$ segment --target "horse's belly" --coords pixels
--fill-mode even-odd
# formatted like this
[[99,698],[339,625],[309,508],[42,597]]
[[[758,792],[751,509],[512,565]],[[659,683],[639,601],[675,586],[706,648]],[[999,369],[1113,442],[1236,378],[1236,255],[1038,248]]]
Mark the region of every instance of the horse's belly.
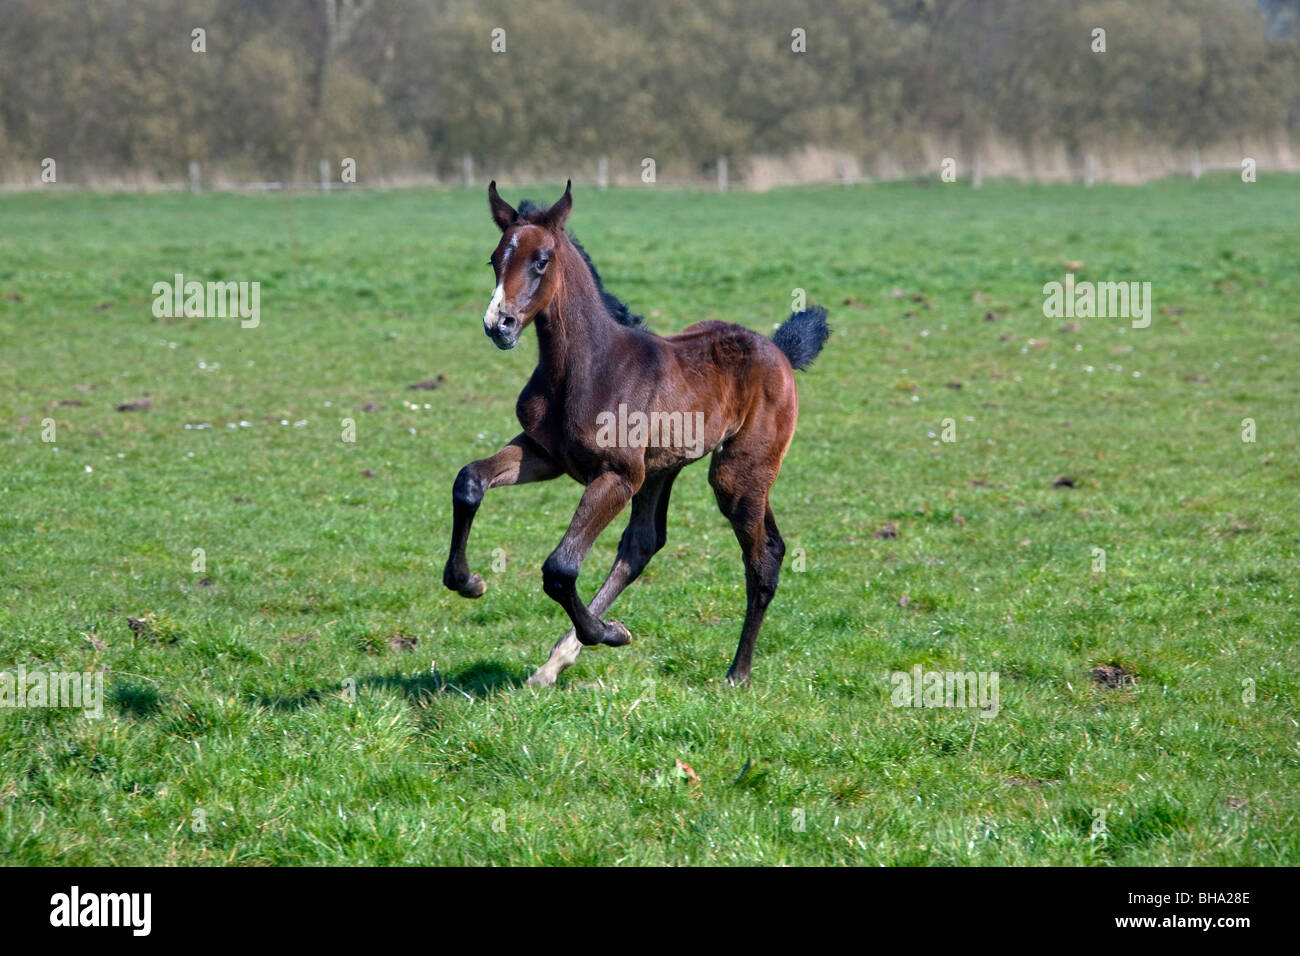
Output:
[[730,425],[720,417],[716,410],[691,409],[683,411],[653,411],[643,416],[643,420],[629,427],[627,441],[629,445],[643,448],[647,472],[678,467],[689,464],[709,454],[726,438]]

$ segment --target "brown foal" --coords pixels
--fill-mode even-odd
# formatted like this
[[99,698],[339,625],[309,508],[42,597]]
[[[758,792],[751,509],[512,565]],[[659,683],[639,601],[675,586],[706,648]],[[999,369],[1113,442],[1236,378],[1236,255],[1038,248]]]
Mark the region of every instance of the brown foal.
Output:
[[[793,370],[808,367],[829,335],[825,310],[816,307],[791,316],[771,340],[744,327],[719,321],[702,321],[673,336],[660,337],[615,319],[592,266],[564,229],[572,206],[571,185],[549,211],[523,204],[519,213],[498,195],[494,181],[488,188],[491,214],[502,235],[490,260],[498,282],[483,320],[485,332],[501,350],[513,348],[529,323],[536,325],[540,359],[516,406],[522,432],[496,454],[462,467],[453,489],[454,525],[443,583],[465,597],[482,597],[487,585],[469,570],[465,549],[475,514],[487,489],[569,476],[585,486],[579,506],[561,541],[543,564],[543,589],[565,609],[573,625],[528,683],[550,686],[585,646],[628,644],[628,628],[603,615],[665,543],[669,494],[680,469],[710,451],[709,479],[721,511],[730,520],[744,556],[748,603],[739,644],[727,678],[733,685],[748,681],[758,630],[776,590],[785,547],[767,499],[795,430],[798,402]],[[582,602],[576,587],[580,567],[597,537],[630,502],[631,515],[611,571],[589,605]]]

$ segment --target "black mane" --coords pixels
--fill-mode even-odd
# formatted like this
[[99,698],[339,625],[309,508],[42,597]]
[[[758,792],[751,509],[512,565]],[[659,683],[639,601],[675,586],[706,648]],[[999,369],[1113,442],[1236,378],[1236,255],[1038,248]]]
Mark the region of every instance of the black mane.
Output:
[[[646,328],[643,316],[632,313],[627,305],[604,288],[600,275],[586,250],[572,233],[568,233],[568,237],[579,252],[590,271],[607,312],[620,324],[632,328]],[[528,222],[537,223],[547,210],[527,199],[520,201],[517,211],[518,218]]]

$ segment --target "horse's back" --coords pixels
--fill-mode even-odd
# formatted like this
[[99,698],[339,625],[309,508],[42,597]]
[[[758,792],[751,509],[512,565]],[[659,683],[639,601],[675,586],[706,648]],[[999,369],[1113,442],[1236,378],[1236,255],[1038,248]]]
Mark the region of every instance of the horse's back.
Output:
[[788,359],[772,340],[747,327],[718,320],[706,320],[692,325],[678,334],[664,339],[682,364],[697,374],[711,368],[714,372],[714,393],[740,429],[747,425],[757,425],[760,430],[773,434],[783,450],[793,431],[798,406],[797,391],[792,367]]
[[778,347],[768,338],[744,326],[719,320],[706,320],[694,324],[677,334],[664,339],[682,358],[715,365],[720,369],[737,372],[768,368],[779,371],[789,369],[788,361]]

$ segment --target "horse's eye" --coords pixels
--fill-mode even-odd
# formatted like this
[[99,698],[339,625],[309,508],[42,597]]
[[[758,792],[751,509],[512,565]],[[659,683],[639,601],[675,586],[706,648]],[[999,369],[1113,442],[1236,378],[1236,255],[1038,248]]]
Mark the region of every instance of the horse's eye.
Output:
[[550,260],[547,258],[539,258],[535,264],[536,271],[540,274],[545,272]]

